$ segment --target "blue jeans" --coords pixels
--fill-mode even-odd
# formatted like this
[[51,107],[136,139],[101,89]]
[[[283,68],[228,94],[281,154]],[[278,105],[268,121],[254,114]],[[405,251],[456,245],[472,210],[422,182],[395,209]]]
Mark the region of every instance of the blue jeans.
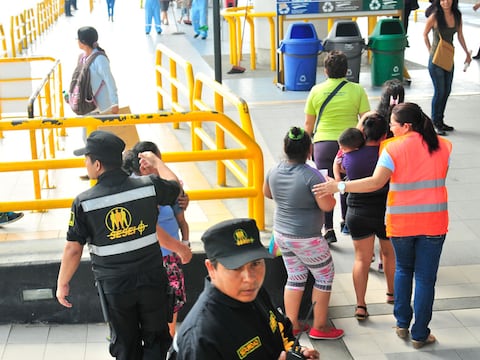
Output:
[[446,106],[447,101],[451,91],[452,84],[454,72],[454,68],[449,72],[432,63],[432,57],[430,56],[428,65],[429,73],[433,83],[434,88],[434,92],[431,105],[431,118],[435,126],[442,125],[444,122],[444,114]]
[[[446,234],[435,236],[427,236],[423,235],[406,237],[392,237],[391,240],[395,251],[396,261],[396,268],[394,280],[394,293],[395,297],[394,308],[394,315],[397,321],[397,327],[409,329],[411,320],[414,312],[415,316],[415,321],[411,328],[411,335],[412,339],[420,341],[425,341],[430,333],[428,326],[431,320],[435,291],[435,286],[441,253]],[[412,293],[413,277],[415,277],[415,291],[412,312],[411,301]]]
[[114,10],[115,0],[107,0],[108,15],[109,17],[113,17],[114,13]]

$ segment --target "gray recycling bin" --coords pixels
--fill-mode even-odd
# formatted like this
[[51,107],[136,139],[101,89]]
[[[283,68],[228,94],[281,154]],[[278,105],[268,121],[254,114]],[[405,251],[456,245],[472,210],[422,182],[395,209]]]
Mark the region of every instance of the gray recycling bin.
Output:
[[318,54],[323,48],[312,23],[299,22],[290,24],[285,37],[281,42],[278,51],[284,53],[284,70],[285,86],[287,90],[302,91],[309,91],[316,82],[317,60]]
[[382,86],[385,81],[393,79],[403,80],[404,56],[405,49],[408,45],[407,38],[404,31],[403,25],[399,19],[388,19],[380,19],[377,23],[372,33],[369,38],[368,47],[372,52],[371,75],[373,86]]
[[336,20],[326,39],[323,42],[323,47],[325,51],[330,51],[335,50],[342,51],[347,57],[348,63],[347,78],[350,81],[358,83],[361,65],[361,56],[365,48],[365,40],[362,38],[360,30],[357,23],[351,20]]

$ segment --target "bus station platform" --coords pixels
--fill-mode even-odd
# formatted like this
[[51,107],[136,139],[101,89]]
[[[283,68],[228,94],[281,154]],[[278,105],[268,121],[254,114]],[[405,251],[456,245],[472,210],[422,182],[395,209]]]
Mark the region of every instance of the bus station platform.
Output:
[[[329,311],[331,323],[345,330],[345,336],[337,341],[312,340],[302,334],[301,343],[319,349],[322,360],[466,359],[480,359],[480,213],[477,208],[480,197],[480,129],[478,122],[480,107],[480,62],[473,60],[467,71],[462,73],[464,55],[457,41],[456,66],[452,91],[447,105],[445,121],[456,128],[447,138],[454,144],[447,184],[449,195],[450,227],[444,247],[438,277],[431,328],[438,341],[420,350],[414,350],[409,341],[404,342],[395,335],[392,306],[385,303],[384,275],[377,271],[377,262],[372,263],[367,292],[369,319],[361,324],[354,318],[355,296],[352,282],[353,246],[350,237],[339,232],[339,207],[336,211],[335,228],[338,240],[331,248],[336,271]],[[75,33],[80,26],[91,25],[99,31],[99,45],[106,50],[119,91],[120,106],[130,106],[133,113],[157,112],[154,69],[156,44],[164,44],[192,63],[195,71],[214,77],[214,52],[212,31],[206,40],[194,37],[192,26],[176,24],[169,9],[170,25],[163,27],[162,35],[146,35],[144,29],[144,12],[138,1],[116,2],[114,22],[109,21],[105,1],[94,1],[94,11],[90,14],[87,1],[78,0],[78,10],[70,17],[61,16],[49,31],[39,39],[31,50],[31,55],[51,56],[62,61],[64,87],[68,86],[79,51]],[[257,70],[250,70],[246,54],[241,64],[248,69],[242,74],[226,74],[232,65],[228,61],[228,26],[222,22],[221,27],[222,66],[223,84],[247,102],[251,114],[256,140],[263,150],[265,172],[282,158],[283,136],[291,125],[303,126],[303,109],[308,92],[298,91],[283,91],[275,85],[275,72],[270,70],[270,65],[257,65]],[[106,338],[108,331],[106,324],[99,322],[5,321],[0,318],[0,360],[26,359],[39,360],[110,360]],[[25,211],[24,218],[8,226],[0,227],[0,270],[2,274],[1,297],[16,290],[6,287],[6,274],[22,287],[25,273],[16,271],[19,265],[40,269],[38,278],[48,278],[56,284],[56,269],[42,270],[45,264],[60,261],[69,217],[69,209],[57,209],[44,212]],[[224,219],[247,216],[246,200],[191,201],[185,216],[190,225],[193,248],[198,257],[196,261],[186,266],[186,274],[203,271],[201,235],[208,227]],[[428,54],[423,41],[424,14],[419,12],[417,23],[410,18],[408,34],[409,47],[405,51],[405,62],[412,80],[406,88],[406,101],[416,102],[429,114],[433,90],[427,67]],[[180,149],[188,142],[189,132],[186,128],[174,129],[170,126],[138,125],[139,139],[157,142],[161,150]],[[6,132],[0,142],[0,160],[12,161],[28,154],[28,135],[21,132]],[[466,41],[475,54],[479,45],[480,15],[472,11],[472,2],[460,1]],[[1,173],[0,197],[12,201],[30,186],[25,173]],[[51,196],[80,193],[90,184],[78,178],[85,173],[83,169],[71,169],[59,179]],[[171,164],[184,183],[187,192],[198,182],[210,183],[209,174],[200,167],[187,167]],[[378,105],[381,89],[371,85],[371,70],[367,57],[363,56],[359,82],[366,88],[372,109]],[[81,129],[72,129],[64,139],[64,153],[70,153],[82,145]],[[265,204],[265,230],[261,235],[266,244],[270,236],[274,206],[268,199]],[[317,82],[324,81],[323,67],[317,68]],[[365,32],[366,25],[359,19],[360,28]],[[45,311],[40,300],[37,311]],[[176,16],[180,19],[180,9],[174,8]],[[75,303],[72,311],[82,312],[90,309],[75,309]],[[278,287],[276,295],[281,294],[284,288]],[[428,2],[421,2],[422,9],[427,6]],[[58,304],[58,314],[64,311]],[[278,258],[271,265],[278,265]]]

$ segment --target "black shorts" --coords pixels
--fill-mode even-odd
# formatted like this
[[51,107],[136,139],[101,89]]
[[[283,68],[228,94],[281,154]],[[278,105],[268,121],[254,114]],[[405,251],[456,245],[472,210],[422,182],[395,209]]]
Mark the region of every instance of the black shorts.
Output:
[[345,220],[347,226],[350,232],[350,234],[353,240],[360,240],[375,235],[381,240],[388,240],[386,233],[385,219],[385,215],[377,214],[379,216],[372,216],[366,208],[356,208],[348,207]]

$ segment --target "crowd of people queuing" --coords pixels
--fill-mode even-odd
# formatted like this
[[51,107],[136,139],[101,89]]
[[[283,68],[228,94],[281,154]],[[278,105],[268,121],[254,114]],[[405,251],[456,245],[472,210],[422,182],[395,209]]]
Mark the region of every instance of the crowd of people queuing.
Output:
[[[102,309],[110,327],[110,354],[118,359],[165,358],[168,352],[171,359],[235,359],[286,359],[286,352],[293,349],[295,336],[306,330],[311,339],[334,340],[343,337],[344,331],[329,325],[328,309],[335,271],[330,246],[337,241],[333,221],[337,191],[345,200],[341,220],[353,242],[352,278],[357,302],[352,316],[361,322],[368,319],[366,297],[368,277],[377,238],[380,244],[380,262],[385,275],[386,302],[392,305],[396,321],[395,332],[402,339],[410,338],[415,349],[436,341],[429,328],[433,307],[436,276],[448,226],[446,179],[452,145],[441,136],[454,129],[443,121],[454,73],[440,68],[431,61],[440,38],[452,43],[455,32],[466,55],[465,63],[472,61],[462,34],[462,20],[457,0],[433,0],[424,31],[425,43],[430,53],[428,68],[433,84],[431,118],[415,103],[405,102],[405,90],[399,80],[389,80],[383,85],[381,98],[376,110],[372,111],[365,89],[360,85],[346,80],[348,67],[346,54],[336,50],[329,52],[324,61],[326,80],[312,88],[306,100],[304,125],[289,128],[283,140],[285,158],[267,172],[263,189],[264,195],[276,203],[272,232],[287,272],[283,303],[285,314],[273,302],[263,285],[269,252],[261,244],[258,229],[253,219],[227,220],[208,229],[202,237],[206,254],[205,266],[208,273],[202,293],[177,332],[176,315],[186,301],[182,266],[191,260],[188,225],[184,213],[189,201],[178,178],[163,162],[158,147],[152,142],[141,142],[124,154],[124,141],[107,131],[94,131],[86,140],[85,147],[76,151],[75,155],[84,155],[89,178],[98,180],[96,185],[75,198],[61,265],[58,276],[57,299],[64,306],[71,308],[69,283],[79,264],[83,247],[88,244],[98,293],[105,305]],[[99,80],[93,75],[99,111],[108,108],[114,113],[118,111],[115,81]],[[146,34],[150,32],[153,18],[158,35],[162,32],[161,24],[168,25],[168,2],[146,1]],[[195,37],[207,38],[206,1],[193,0],[191,6]],[[314,279],[312,294],[313,321],[311,327],[298,319],[309,273]],[[100,50],[96,29],[85,27],[78,30],[79,46],[87,55]],[[0,225],[20,219],[23,213],[0,213]],[[298,351],[307,359],[318,359],[320,354],[314,349],[299,347]],[[146,231],[118,231],[142,223]],[[106,85],[104,99],[100,96],[101,84]],[[108,18],[114,21],[112,0]],[[108,58],[103,56],[104,68],[109,68]],[[329,176],[323,176],[319,169],[327,169]],[[236,324],[233,332],[229,320]],[[415,0],[410,8],[419,7]],[[433,43],[428,37],[433,31]],[[314,160],[314,168],[307,163]]]

